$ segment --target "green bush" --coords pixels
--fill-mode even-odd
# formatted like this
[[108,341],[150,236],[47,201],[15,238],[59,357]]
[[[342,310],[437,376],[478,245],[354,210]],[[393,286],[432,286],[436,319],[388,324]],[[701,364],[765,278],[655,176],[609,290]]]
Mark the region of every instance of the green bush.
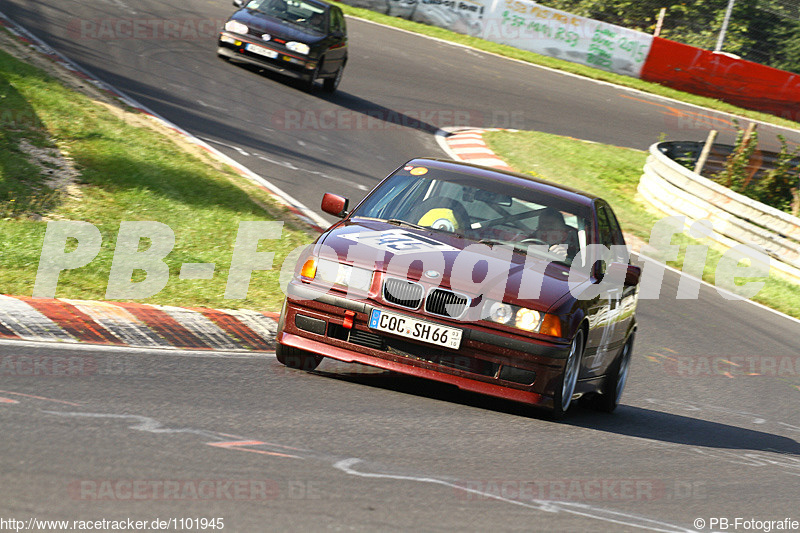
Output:
[[738,193],[749,196],[746,189],[751,177],[751,170],[748,168],[753,155],[757,147],[758,133],[753,129],[751,135],[747,136],[745,131],[739,125],[738,121],[734,120],[734,124],[738,131],[733,151],[728,157],[725,162],[723,170],[716,174],[713,179],[728,188]]
[[800,171],[798,171],[798,158],[800,158],[800,146],[790,151],[784,136],[777,135],[781,144],[781,148],[775,168],[769,170],[754,183],[749,196],[765,204],[790,213],[792,212],[793,202],[796,202],[796,193],[800,180]]
[[781,149],[777,156],[775,165],[771,168],[755,175],[755,170],[749,166],[757,146],[758,135],[754,130],[748,139],[744,132],[736,122],[738,133],[733,152],[726,159],[723,170],[714,175],[712,179],[736,192],[769,206],[791,214],[797,214],[800,201],[798,190],[800,186],[800,172],[797,167],[800,156],[800,146],[790,151],[784,135],[777,135],[781,145]]

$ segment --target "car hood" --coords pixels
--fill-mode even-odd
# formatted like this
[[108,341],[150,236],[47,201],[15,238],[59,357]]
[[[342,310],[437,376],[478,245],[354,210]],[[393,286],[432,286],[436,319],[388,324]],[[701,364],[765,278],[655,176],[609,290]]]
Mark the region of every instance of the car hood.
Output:
[[283,22],[279,19],[275,18],[254,10],[243,8],[232,15],[230,20],[235,20],[244,24],[256,32],[265,33],[275,37],[311,44],[318,42],[325,37],[321,34],[304,30],[287,22]]
[[321,256],[420,282],[426,285],[436,285],[448,288],[474,298],[481,296],[539,310],[546,311],[570,292],[570,286],[583,285],[589,277],[577,272],[570,274],[570,269],[563,265],[513,251],[510,247],[490,246],[439,231],[400,226],[382,221],[356,218],[337,223],[317,240],[316,252]]

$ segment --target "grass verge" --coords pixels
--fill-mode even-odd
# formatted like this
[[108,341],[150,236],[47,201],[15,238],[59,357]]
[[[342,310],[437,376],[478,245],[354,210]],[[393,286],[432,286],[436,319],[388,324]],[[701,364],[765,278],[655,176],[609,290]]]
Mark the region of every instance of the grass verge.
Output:
[[[0,51],[0,94],[3,126],[0,137],[0,294],[32,295],[48,220],[82,220],[96,225],[102,236],[102,250],[85,266],[61,273],[56,296],[66,298],[104,300],[121,221],[156,221],[167,225],[175,234],[175,246],[165,258],[170,274],[166,287],[150,298],[135,301],[180,306],[239,307],[277,311],[283,296],[278,285],[278,272],[288,252],[312,239],[269,194],[200,151],[190,152],[172,137],[140,124],[144,116],[111,108],[67,88],[53,76]],[[240,221],[285,220],[280,239],[259,241],[258,252],[274,252],[273,269],[253,272],[247,299],[224,299],[224,293]],[[68,154],[67,164],[76,171],[72,186],[55,190],[46,184],[61,165],[42,160],[36,165],[22,146],[32,146],[52,154]],[[214,263],[216,267],[211,280],[180,280],[179,275],[182,263]],[[133,281],[146,279],[143,270],[134,270]],[[139,250],[148,248],[144,239]]]
[[[142,117],[113,110],[67,88],[51,76],[0,51],[0,96],[2,103],[0,137],[0,294],[32,295],[47,220],[84,220],[97,226],[103,238],[102,250],[88,266],[62,272],[56,297],[103,300],[121,221],[157,221],[168,225],[175,234],[176,246],[165,259],[171,273],[166,288],[144,302],[183,306],[244,307],[275,311],[283,298],[278,285],[278,270],[288,252],[311,241],[311,237],[293,222],[286,209],[275,202],[270,195],[202,153],[190,154],[171,137],[135,123]],[[634,197],[646,153],[534,132],[487,134],[488,143],[515,168],[603,196],[614,205],[625,229],[646,241],[657,216]],[[247,299],[230,300],[223,297],[239,221],[287,220],[280,240],[262,240],[258,251],[275,253],[272,270],[253,272]],[[55,191],[46,183],[59,166],[47,162],[34,164],[20,146],[25,145],[68,155],[78,174],[74,188]],[[772,277],[755,300],[800,318],[800,287]],[[180,267],[185,263],[214,263],[216,267],[213,280],[179,280]],[[711,282],[719,253],[711,251],[704,278]],[[406,25],[418,26],[434,34],[451,32],[365,12]],[[675,235],[675,244],[685,245],[695,241]],[[135,272],[135,281],[143,280],[142,271]],[[681,259],[672,266],[682,268]]]
[[[517,171],[589,192],[605,199],[611,203],[625,231],[648,243],[653,226],[662,216],[636,195],[636,191],[647,153],[642,151],[595,143],[538,132],[512,132],[500,131],[484,133],[484,139],[492,150]],[[772,274],[753,300],[800,319],[800,287]],[[711,240],[699,241],[692,239],[686,233],[673,236],[672,243],[682,247],[677,261],[667,263],[679,270],[683,268],[683,257],[687,246],[691,244],[705,244],[710,246],[703,276],[704,281],[714,284],[716,268],[722,255]],[[737,283],[760,280],[748,278],[737,278]]]
[[445,29],[399,18],[333,1],[337,5],[348,15],[408,31],[471,47],[476,49],[533,64],[555,69],[593,79],[599,80],[692,104],[748,118],[795,129],[800,128],[800,123],[765,113],[746,109],[712,98],[691,94],[650,82],[593,68],[583,65],[523,50],[455,32]]

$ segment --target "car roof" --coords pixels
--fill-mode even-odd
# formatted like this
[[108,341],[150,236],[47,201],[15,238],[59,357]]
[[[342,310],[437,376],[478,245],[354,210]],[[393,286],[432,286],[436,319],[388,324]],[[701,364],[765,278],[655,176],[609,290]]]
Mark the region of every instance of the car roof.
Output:
[[543,193],[558,197],[571,202],[590,207],[599,197],[586,192],[531,176],[515,172],[481,166],[469,163],[450,160],[430,158],[415,158],[406,164],[417,166],[423,166],[455,172],[511,184],[535,188]]
[[[302,0],[305,2],[326,10],[330,8],[337,7],[330,3],[325,0]],[[248,7],[245,5],[240,9],[245,9]],[[291,0],[285,0],[288,2]]]
[[306,2],[310,4],[314,4],[322,8],[328,9],[329,8],[336,7],[324,0],[303,0]]

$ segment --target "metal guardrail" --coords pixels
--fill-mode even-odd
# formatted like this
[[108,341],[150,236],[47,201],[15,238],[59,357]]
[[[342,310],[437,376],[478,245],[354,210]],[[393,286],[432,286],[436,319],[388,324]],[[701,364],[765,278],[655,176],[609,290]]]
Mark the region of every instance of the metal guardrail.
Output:
[[[713,225],[712,239],[727,247],[742,244],[768,254],[771,258],[770,266],[796,283],[800,283],[800,219],[734,192],[704,177],[681,165],[678,161],[684,160],[694,162],[702,149],[704,143],[690,142],[660,142],[652,145],[638,188],[639,193],[657,209],[669,215],[684,215],[687,219],[687,225],[699,220],[709,220]],[[733,147],[716,144],[706,168],[709,174],[720,167]],[[768,168],[769,162],[776,158],[777,154],[762,152],[762,167]],[[753,171],[756,176],[759,169],[754,167]]]

